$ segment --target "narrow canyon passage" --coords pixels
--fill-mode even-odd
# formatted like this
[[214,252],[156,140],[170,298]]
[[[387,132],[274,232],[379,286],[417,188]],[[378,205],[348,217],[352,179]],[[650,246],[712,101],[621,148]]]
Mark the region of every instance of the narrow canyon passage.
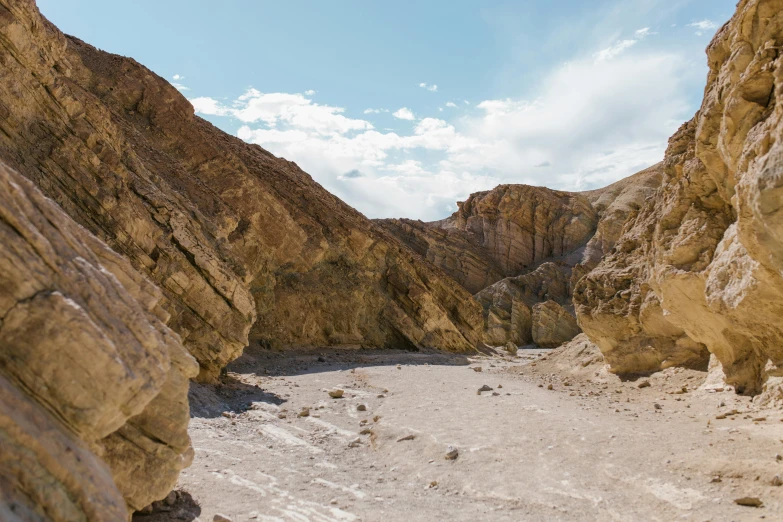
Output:
[[[193,465],[182,473],[177,489],[180,500],[166,512],[133,518],[138,522],[173,520],[211,521],[218,512],[235,522],[247,520],[323,521],[458,520],[777,520],[783,510],[783,489],[772,485],[783,472],[783,415],[778,411],[758,411],[749,400],[717,386],[702,386],[707,373],[672,368],[646,379],[623,382],[607,372],[601,362],[571,361],[579,372],[557,372],[546,350],[520,350],[518,356],[500,355],[465,358],[440,354],[320,350],[294,355],[250,350],[231,366],[221,386],[192,385],[190,431],[196,455]],[[743,497],[760,498],[762,507],[746,507],[734,502]],[[343,398],[330,398],[328,390],[344,389]],[[458,450],[457,459],[445,458],[450,446]],[[481,386],[493,388],[479,394]]]

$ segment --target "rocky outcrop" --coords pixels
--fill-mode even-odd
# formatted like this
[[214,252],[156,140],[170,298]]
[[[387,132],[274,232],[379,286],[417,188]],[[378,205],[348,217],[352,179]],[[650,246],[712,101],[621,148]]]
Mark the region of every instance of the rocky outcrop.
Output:
[[574,297],[581,327],[600,348],[616,372],[650,372],[674,364],[706,365],[708,350],[721,362],[727,381],[740,392],[758,394],[769,378],[783,374],[783,278],[780,271],[783,264],[783,144],[783,107],[775,101],[783,89],[783,71],[778,54],[783,38],[783,0],[742,0],[734,17],[717,33],[708,49],[709,75],[700,111],[670,139],[664,163],[664,183],[628,226],[614,248],[595,269],[577,284]]
[[[404,219],[378,220],[379,224],[475,294],[484,311],[484,342],[496,346],[510,343],[527,344],[532,342],[532,306],[551,298],[571,311],[570,289],[585,274],[597,265],[605,254],[610,252],[621,235],[624,225],[636,215],[646,199],[652,196],[661,182],[663,166],[659,164],[605,188],[581,193],[570,193],[523,185],[502,185],[491,191],[473,194],[451,218],[429,223]],[[574,328],[566,327],[561,332],[573,332]]]
[[127,519],[128,507],[138,509],[171,491],[180,470],[188,465],[193,455],[187,431],[189,416],[187,397],[189,380],[198,373],[198,365],[183,347],[178,336],[163,324],[170,318],[161,306],[162,292],[121,257],[73,221],[25,179],[0,163],[0,374],[0,517],[4,520],[97,520],[114,521]]
[[599,216],[585,195],[525,185],[501,185],[490,191],[474,193],[464,202],[458,202],[459,210],[447,219],[430,223],[408,220],[379,220],[380,224],[433,263],[474,294],[505,277],[517,276],[533,269],[543,261],[556,259],[574,264],[581,258],[579,251],[593,235]]
[[554,348],[569,341],[581,332],[573,315],[568,312],[561,305],[551,300],[535,304],[532,309],[532,338],[534,343],[545,348]]
[[519,345],[526,345],[534,342],[533,333],[534,324],[533,307],[538,303],[552,300],[567,306],[570,302],[569,286],[570,266],[548,262],[543,264],[533,271],[520,276],[504,279],[477,293],[475,298],[483,306],[485,326],[483,341],[491,346],[501,346],[510,342]]
[[0,0],[0,157],[30,179],[73,218],[129,260],[135,268],[157,283],[166,296],[160,305],[171,315],[170,326],[200,363],[200,380],[213,380],[227,362],[238,356],[248,342],[285,346],[328,345],[427,347],[460,351],[473,350],[479,339],[482,312],[467,292],[375,224],[324,190],[297,166],[228,135],[194,115],[193,107],[173,86],[133,60],[104,53],[75,38],[63,35],[39,14],[32,0]]
[[405,219],[383,219],[375,221],[381,226],[420,255],[442,270],[470,292],[475,293],[480,291],[508,275],[496,260],[492,251],[478,243],[475,236],[465,231],[454,228],[440,228],[437,223],[426,223],[421,221]]

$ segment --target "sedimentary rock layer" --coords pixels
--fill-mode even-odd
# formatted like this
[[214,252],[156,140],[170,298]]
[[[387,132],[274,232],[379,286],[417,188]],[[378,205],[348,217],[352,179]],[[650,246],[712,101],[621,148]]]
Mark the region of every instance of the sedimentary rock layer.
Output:
[[126,502],[131,508],[140,508],[171,490],[181,469],[189,464],[193,454],[187,432],[189,416],[187,397],[189,379],[197,375],[198,365],[182,346],[179,337],[163,324],[170,317],[160,306],[162,295],[157,287],[131,267],[129,263],[65,215],[56,204],[44,197],[29,181],[0,163],[0,374],[0,517],[4,520],[122,520],[127,518]]
[[103,240],[159,285],[165,296],[162,306],[171,314],[170,325],[200,363],[200,380],[214,379],[225,364],[239,355],[248,341],[285,346],[319,344],[442,348],[448,350],[472,350],[479,338],[481,310],[466,291],[383,230],[324,190],[294,164],[228,135],[194,115],[193,107],[173,86],[133,60],[102,52],[75,38],[63,35],[39,14],[32,0],[0,0],[0,157],[28,177],[72,217]]
[[614,248],[595,269],[577,284],[574,297],[581,327],[598,345],[616,372],[649,372],[674,364],[706,364],[708,349],[722,364],[727,380],[741,392],[757,394],[770,377],[780,376],[783,363],[783,191],[782,108],[776,97],[783,92],[783,73],[778,52],[783,41],[783,0],[742,0],[733,18],[719,30],[708,48],[709,74],[703,102],[698,114],[670,139],[664,163],[664,183],[633,220]]

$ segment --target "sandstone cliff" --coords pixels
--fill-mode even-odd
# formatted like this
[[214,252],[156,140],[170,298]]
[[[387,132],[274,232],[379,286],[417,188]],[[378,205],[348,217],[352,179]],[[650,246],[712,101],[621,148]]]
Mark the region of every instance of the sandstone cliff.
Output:
[[740,392],[754,394],[783,373],[783,276],[783,182],[782,107],[776,101],[783,88],[783,71],[778,54],[783,38],[783,0],[742,0],[733,18],[717,33],[708,49],[709,75],[700,111],[670,139],[664,163],[664,183],[633,219],[614,248],[595,269],[577,284],[574,297],[581,327],[600,348],[615,371],[624,373],[651,372],[674,364],[705,365],[709,349],[722,364],[728,382]]
[[127,506],[137,509],[169,493],[181,471],[193,457],[187,430],[189,415],[187,397],[189,380],[199,372],[197,363],[182,346],[179,337],[164,325],[170,316],[161,308],[161,292],[125,260],[74,222],[25,179],[0,163],[0,386],[0,516],[1,520],[114,521],[127,519]]
[[191,104],[168,83],[133,60],[104,53],[72,37],[63,35],[39,14],[32,0],[0,0],[0,142],[0,157],[29,178],[72,217],[111,246],[161,287],[165,297],[161,305],[171,316],[170,326],[200,363],[200,380],[210,380],[251,341],[286,346],[325,344],[473,350],[479,339],[481,310],[466,291],[377,226],[320,187],[295,165],[223,133],[195,115]]

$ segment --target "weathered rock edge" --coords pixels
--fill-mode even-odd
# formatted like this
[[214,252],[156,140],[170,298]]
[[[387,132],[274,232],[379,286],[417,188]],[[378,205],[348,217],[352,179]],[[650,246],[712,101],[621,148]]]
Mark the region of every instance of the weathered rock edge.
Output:
[[0,163],[0,386],[0,516],[1,520],[112,521],[128,519],[128,513],[164,496],[173,488],[180,471],[192,461],[192,450],[187,432],[189,413],[187,398],[189,379],[197,375],[198,365],[183,347],[178,336],[165,325],[169,315],[160,307],[162,295],[157,287],[131,267],[128,262],[63,213],[56,204],[42,195],[29,181]]
[[574,297],[579,324],[601,350],[615,373],[648,373],[673,365],[705,365],[709,350],[721,362],[727,380],[740,393],[757,394],[783,374],[783,182],[783,106],[776,101],[783,92],[783,69],[779,52],[783,41],[783,0],[741,0],[732,19],[718,31],[707,50],[709,71],[703,103],[697,114],[670,139],[664,162],[664,183],[627,226],[612,251],[576,285]]

